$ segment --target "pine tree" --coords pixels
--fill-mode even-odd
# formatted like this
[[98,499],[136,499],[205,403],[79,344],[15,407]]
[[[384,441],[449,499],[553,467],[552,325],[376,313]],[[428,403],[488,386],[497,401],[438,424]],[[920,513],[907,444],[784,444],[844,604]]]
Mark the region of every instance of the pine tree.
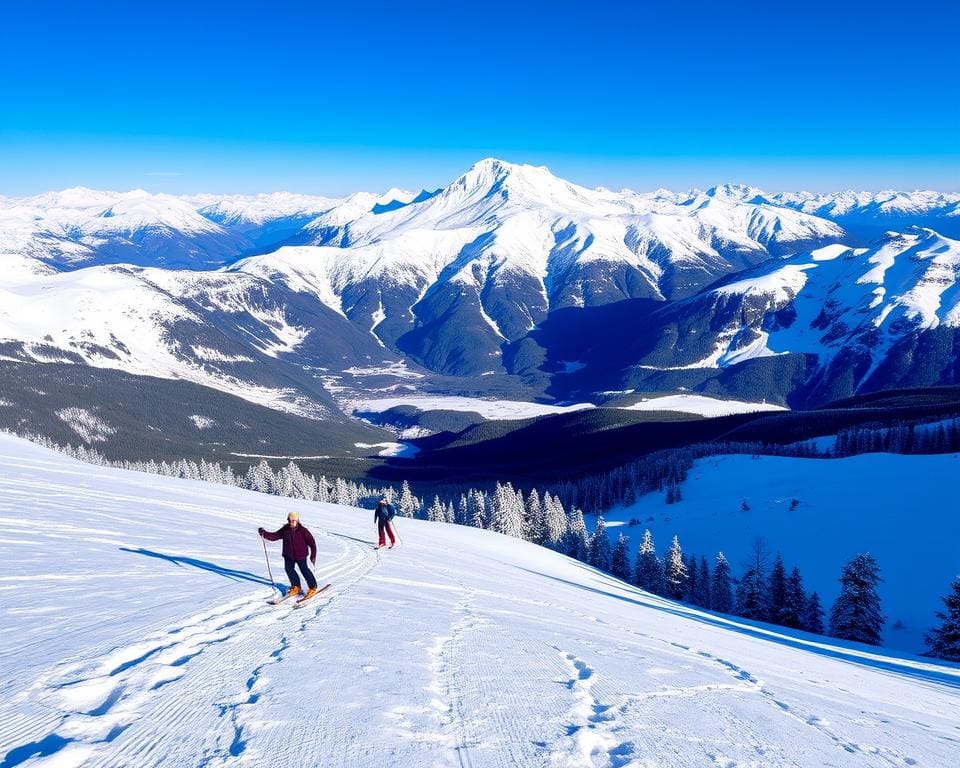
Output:
[[785,567],[781,556],[778,552],[771,571],[769,582],[768,615],[769,622],[780,623],[780,617],[786,601],[786,583],[787,581]]
[[665,569],[666,588],[669,597],[680,601],[684,596],[688,574],[687,569],[677,535],[675,535],[667,554]]
[[818,593],[814,590],[805,602],[801,624],[801,628],[805,631],[817,634],[824,634],[824,619],[825,615],[820,600]]
[[524,536],[527,540],[540,545],[544,544],[546,540],[546,524],[544,512],[537,490],[533,488],[527,498],[525,505],[525,534]]
[[928,650],[924,655],[955,662],[960,662],[960,577],[956,577],[951,586],[951,593],[942,598],[948,612],[937,611],[936,615],[942,622],[940,626],[929,631],[925,636],[925,640]]
[[403,517],[413,518],[420,509],[420,505],[412,493],[408,483],[405,479],[402,483],[401,492],[398,504],[398,514]]
[[730,613],[733,607],[732,582],[730,566],[723,553],[719,552],[716,558],[711,589],[711,602],[713,610],[724,613]]
[[567,516],[561,503],[547,492],[543,495],[544,533],[544,545],[554,549],[559,549],[568,529],[568,523]]
[[848,562],[844,567],[840,578],[841,592],[830,611],[830,634],[837,638],[870,644],[879,645],[881,641],[881,632],[885,619],[881,614],[880,600],[876,590],[880,579],[879,568],[874,558],[868,553],[861,553]]
[[765,580],[762,573],[753,568],[748,568],[738,583],[736,590],[736,601],[735,610],[736,614],[749,619],[761,621],[766,620],[768,615],[767,604],[767,590]]
[[589,563],[597,569],[605,571],[610,571],[612,566],[612,552],[606,529],[604,518],[601,514],[597,519],[597,524],[593,535],[590,539],[589,550]]
[[711,575],[708,563],[705,557],[701,555],[698,576],[697,589],[694,596],[694,603],[699,606],[708,609],[712,608],[711,589]]
[[653,536],[649,530],[645,530],[642,539],[635,566],[634,583],[642,589],[655,594],[660,594],[661,586],[663,579],[661,563],[656,554]]
[[621,533],[618,538],[617,543],[614,549],[612,558],[611,571],[614,576],[624,581],[629,582],[631,578],[631,568],[629,538]]
[[563,550],[567,555],[588,563],[590,552],[590,542],[582,512],[579,508],[574,507],[569,514],[567,528]]
[[737,585],[734,612],[746,618],[761,621],[767,621],[769,616],[769,591],[767,583],[766,568],[768,554],[764,541],[758,536],[751,544],[747,569]]
[[775,619],[777,623],[790,628],[799,629],[803,627],[803,616],[806,598],[801,575],[798,568],[794,567],[785,584],[784,601]]
[[427,519],[433,522],[445,522],[445,509],[438,496],[435,495],[434,501],[427,512]]
[[[263,493],[270,493],[273,485],[273,474],[268,464],[265,460],[261,460],[258,465],[251,465],[246,474],[246,478],[245,487],[251,490]],[[160,468],[166,466],[166,462],[161,462]],[[169,470],[163,473],[164,474],[169,474]]]
[[490,529],[499,533],[516,538],[523,538],[524,527],[523,522],[523,508],[522,501],[519,501],[511,483],[502,484],[497,483],[490,512]]
[[484,495],[479,491],[471,489],[468,493],[468,517],[467,524],[479,528],[485,528],[487,523],[487,515]]
[[688,575],[685,586],[685,597],[686,601],[696,606],[696,595],[699,581],[698,566],[697,560],[695,556],[691,554],[687,561],[687,567]]

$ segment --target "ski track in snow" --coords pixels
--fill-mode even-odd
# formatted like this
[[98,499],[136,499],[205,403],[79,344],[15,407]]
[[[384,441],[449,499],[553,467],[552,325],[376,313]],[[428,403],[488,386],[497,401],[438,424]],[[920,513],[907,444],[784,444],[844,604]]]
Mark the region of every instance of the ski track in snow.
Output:
[[[275,614],[292,612],[292,605],[270,606],[263,600],[242,597],[192,616],[170,628],[130,645],[118,645],[88,659],[60,664],[33,687],[38,702],[50,712],[56,727],[34,739],[34,744],[46,745],[58,765],[116,765],[118,759],[129,765],[146,764],[153,754],[186,765],[196,758],[178,750],[178,726],[188,726],[201,704],[191,692],[207,698],[214,689],[218,718],[229,725],[210,729],[218,735],[196,764],[205,768],[229,763],[245,753],[244,723],[248,712],[269,690],[269,665],[281,662],[286,654],[300,640],[311,622],[319,621],[332,604],[376,565],[378,557],[369,549],[342,537],[326,536],[341,548],[333,562],[315,571],[318,581],[334,580],[338,587],[328,595],[316,598],[316,605],[282,617]],[[102,762],[91,756],[98,745],[111,744],[121,733],[138,724],[145,725],[138,737],[131,736],[125,747]],[[243,666],[223,668],[224,658],[235,660],[263,659],[250,670],[240,691],[232,694],[226,687],[225,680],[236,679]],[[181,693],[164,707],[145,711],[154,691],[183,679]],[[171,725],[168,738],[151,727],[155,719]],[[268,636],[273,649],[263,658],[263,647]],[[215,655],[207,652],[222,643],[225,652]]]
[[[447,768],[594,768],[826,766],[946,766],[960,763],[960,727],[956,723],[960,670],[919,660],[882,657],[876,666],[839,648],[811,650],[753,636],[735,622],[719,627],[712,616],[650,596],[584,566],[525,543],[470,529],[399,519],[402,540],[395,551],[373,550],[369,512],[286,500],[219,487],[85,466],[0,435],[0,563],[0,616],[0,768],[307,766],[350,768],[356,765]],[[254,526],[281,517],[295,506],[319,542],[317,579],[334,587],[302,610],[266,604],[270,587]],[[53,570],[45,553],[70,546],[70,554]],[[32,580],[45,586],[27,602],[14,599]]]

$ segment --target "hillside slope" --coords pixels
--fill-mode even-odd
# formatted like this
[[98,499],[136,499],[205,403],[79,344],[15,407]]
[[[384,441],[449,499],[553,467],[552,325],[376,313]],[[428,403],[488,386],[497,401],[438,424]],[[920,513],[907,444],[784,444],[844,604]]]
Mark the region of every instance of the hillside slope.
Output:
[[[605,519],[614,523],[638,519],[641,525],[626,531],[636,550],[644,528],[650,529],[662,555],[676,533],[685,552],[706,555],[711,562],[719,549],[723,551],[738,575],[745,569],[754,540],[759,536],[767,546],[769,570],[776,552],[780,551],[788,567],[799,566],[808,590],[818,590],[827,611],[839,593],[838,578],[843,564],[860,552],[871,552],[878,561],[883,579],[878,589],[887,621],[883,638],[889,646],[919,651],[923,649],[922,635],[935,622],[934,612],[943,608],[940,597],[960,570],[960,560],[955,543],[960,533],[960,521],[954,509],[951,486],[960,468],[960,454],[898,455],[873,453],[840,459],[810,459],[739,455],[698,459],[681,486],[682,500],[667,506],[664,494],[649,494],[628,508],[613,510]],[[899,620],[904,627],[893,629]]]
[[[370,512],[297,502],[224,488],[83,465],[10,437],[0,435],[0,616],[0,767],[17,766],[490,766],[832,766],[954,765],[960,756],[960,730],[956,723],[960,669],[742,624],[648,596],[582,565],[526,543],[477,530],[402,520],[403,545],[381,554],[372,549]],[[294,506],[319,539],[319,577],[334,584],[331,594],[302,611],[264,605],[271,593],[256,525],[278,525]],[[280,572],[278,546],[271,548],[274,575]]]

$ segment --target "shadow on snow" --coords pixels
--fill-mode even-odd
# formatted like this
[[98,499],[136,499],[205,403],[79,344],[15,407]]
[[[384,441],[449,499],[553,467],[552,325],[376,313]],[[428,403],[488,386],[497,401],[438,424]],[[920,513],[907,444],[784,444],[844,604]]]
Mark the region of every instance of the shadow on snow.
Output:
[[[772,626],[769,630],[759,626],[753,627],[743,619],[735,617],[714,617],[702,609],[647,602],[517,566],[512,566],[529,573],[533,573],[573,587],[635,605],[688,619],[758,639],[885,672],[943,685],[953,688],[960,688],[960,668],[954,669],[949,663],[935,660],[904,658],[900,659],[894,656],[883,658],[864,657],[860,653],[888,653],[885,648],[868,646],[847,648],[837,644],[844,642],[827,636],[811,635],[807,634],[804,638],[791,636],[785,628]],[[621,589],[641,590],[593,568],[577,563],[579,567]],[[943,669],[930,669],[911,666],[911,662],[933,665],[942,665]]]
[[142,555],[166,561],[181,567],[188,566],[211,572],[235,581],[246,581],[260,585],[275,588],[282,593],[286,590],[280,585],[272,584],[270,580],[247,571],[226,568],[213,563],[190,557],[171,555],[140,548],[134,549],[120,546],[119,551]]

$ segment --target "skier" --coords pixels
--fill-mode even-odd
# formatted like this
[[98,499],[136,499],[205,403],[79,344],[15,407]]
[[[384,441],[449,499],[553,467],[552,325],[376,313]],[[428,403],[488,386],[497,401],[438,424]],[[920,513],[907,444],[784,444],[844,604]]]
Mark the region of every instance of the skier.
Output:
[[396,511],[392,504],[385,498],[381,498],[376,507],[374,514],[374,519],[378,527],[379,542],[376,548],[378,549],[385,546],[385,533],[389,536],[390,542],[389,548],[393,548],[395,544],[395,536],[390,522],[396,514]]
[[261,527],[257,530],[260,536],[269,541],[283,540],[282,551],[286,571],[291,585],[285,597],[289,597],[299,594],[301,590],[299,577],[296,571],[296,565],[307,580],[308,590],[304,599],[310,599],[317,591],[317,580],[307,565],[308,554],[311,564],[315,566],[317,550],[315,539],[308,529],[300,524],[298,512],[289,512],[287,524],[274,532],[269,532]]

